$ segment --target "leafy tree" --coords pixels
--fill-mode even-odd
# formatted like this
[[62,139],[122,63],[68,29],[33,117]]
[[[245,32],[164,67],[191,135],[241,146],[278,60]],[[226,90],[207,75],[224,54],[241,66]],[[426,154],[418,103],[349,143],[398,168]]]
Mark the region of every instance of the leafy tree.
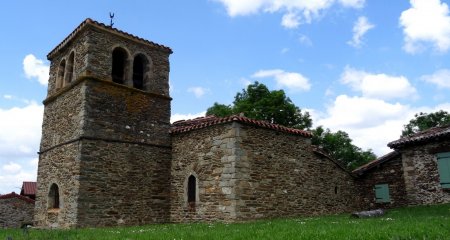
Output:
[[421,112],[417,114],[414,115],[414,119],[411,119],[409,123],[405,125],[402,131],[402,137],[410,135],[430,128],[435,127],[446,126],[444,125],[450,124],[450,114],[445,111],[441,110],[433,113],[425,113]]
[[270,91],[265,85],[258,82],[249,85],[247,88],[236,94],[233,106],[229,106],[216,103],[207,110],[207,115],[213,114],[220,117],[227,116],[234,114],[244,113],[247,117],[260,120],[265,120],[274,123],[290,127],[301,129],[309,129],[312,125],[312,121],[308,112],[302,113],[300,109],[286,96],[284,90],[278,90]]
[[215,102],[213,106],[208,108],[206,113],[207,117],[209,115],[214,115],[218,117],[224,117],[228,116],[233,115],[233,110],[231,106],[229,105],[220,104],[216,102]]
[[365,151],[358,147],[352,144],[352,140],[346,132],[342,131],[338,131],[334,133],[329,130],[331,129],[325,129],[321,126],[320,126],[313,130],[312,129],[313,136],[312,140],[312,144],[317,146],[322,149],[332,157],[338,161],[350,170],[355,169],[355,168],[375,159],[376,159],[376,155],[370,149]]

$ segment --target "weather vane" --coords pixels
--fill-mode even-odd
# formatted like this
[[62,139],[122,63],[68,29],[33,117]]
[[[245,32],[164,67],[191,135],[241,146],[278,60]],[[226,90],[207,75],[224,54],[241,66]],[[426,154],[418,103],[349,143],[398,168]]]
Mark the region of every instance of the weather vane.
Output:
[[114,23],[113,24],[114,13],[109,12],[111,13],[109,13],[110,19],[110,27],[113,27]]

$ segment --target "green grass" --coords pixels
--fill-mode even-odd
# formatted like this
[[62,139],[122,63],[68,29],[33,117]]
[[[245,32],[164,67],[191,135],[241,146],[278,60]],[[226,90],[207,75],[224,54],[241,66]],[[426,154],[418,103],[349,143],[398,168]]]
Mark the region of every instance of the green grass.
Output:
[[286,219],[263,220],[244,223],[225,224],[221,223],[207,224],[203,223],[189,224],[166,224],[131,227],[61,230],[44,230],[30,229],[27,234],[19,229],[0,230],[0,240],[10,237],[14,240],[19,239],[59,239],[63,240],[82,239],[131,239],[160,239],[177,240],[182,239],[186,240],[195,239],[319,239],[394,239],[398,240],[415,239],[450,239],[450,204],[428,206],[411,207],[389,210],[383,217],[362,219],[350,218],[350,214],[316,217],[303,217]]

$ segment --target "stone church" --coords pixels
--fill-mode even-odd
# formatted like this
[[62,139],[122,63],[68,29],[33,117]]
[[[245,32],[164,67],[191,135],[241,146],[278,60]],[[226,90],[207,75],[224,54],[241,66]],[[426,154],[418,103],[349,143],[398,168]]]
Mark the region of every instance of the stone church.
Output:
[[362,193],[372,190],[372,182],[347,171],[335,161],[311,145],[311,133],[240,116],[220,118],[212,116],[170,123],[171,99],[169,92],[169,55],[173,52],[170,48],[141,38],[92,20],[86,19],[46,56],[51,62],[47,97],[44,101],[45,106],[38,166],[37,193],[35,205],[34,222],[36,226],[65,228],[145,224],[171,222],[212,221],[228,222],[277,217],[339,213],[362,209],[368,197]]

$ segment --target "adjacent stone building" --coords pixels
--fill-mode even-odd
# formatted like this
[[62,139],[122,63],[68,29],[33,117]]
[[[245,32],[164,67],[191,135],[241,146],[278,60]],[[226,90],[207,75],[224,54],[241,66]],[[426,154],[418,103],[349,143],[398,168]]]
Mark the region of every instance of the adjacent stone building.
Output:
[[0,195],[0,228],[16,228],[21,227],[26,224],[33,224],[34,200],[24,196],[12,192],[4,195]]
[[[87,18],[47,56],[51,63],[47,97],[44,101],[45,107],[39,156],[37,189],[34,222],[36,226],[65,228],[144,224],[169,222],[212,221],[230,222],[253,219],[348,212],[365,208],[375,199],[369,188],[374,184],[383,184],[381,190],[392,189],[392,203],[397,206],[412,203],[448,202],[448,193],[439,188],[437,173],[434,169],[436,162],[434,153],[448,150],[448,139],[442,144],[429,140],[424,151],[414,150],[415,141],[403,141],[399,144],[393,143],[398,151],[356,171],[357,178],[311,144],[311,133],[239,116],[220,118],[209,116],[170,124],[169,63],[170,48],[154,43]],[[427,191],[433,192],[433,198],[424,200],[425,174],[418,173],[426,168],[434,181]],[[418,156],[427,156],[428,163],[422,164]],[[414,184],[421,186],[421,190],[414,189]],[[437,155],[444,158],[449,155]]]
[[361,187],[363,205],[369,205],[373,208],[378,207],[394,207],[410,205],[432,204],[450,202],[450,125],[440,127],[436,127],[399,139],[388,144],[394,151],[353,171],[353,173],[359,176],[358,181]]

